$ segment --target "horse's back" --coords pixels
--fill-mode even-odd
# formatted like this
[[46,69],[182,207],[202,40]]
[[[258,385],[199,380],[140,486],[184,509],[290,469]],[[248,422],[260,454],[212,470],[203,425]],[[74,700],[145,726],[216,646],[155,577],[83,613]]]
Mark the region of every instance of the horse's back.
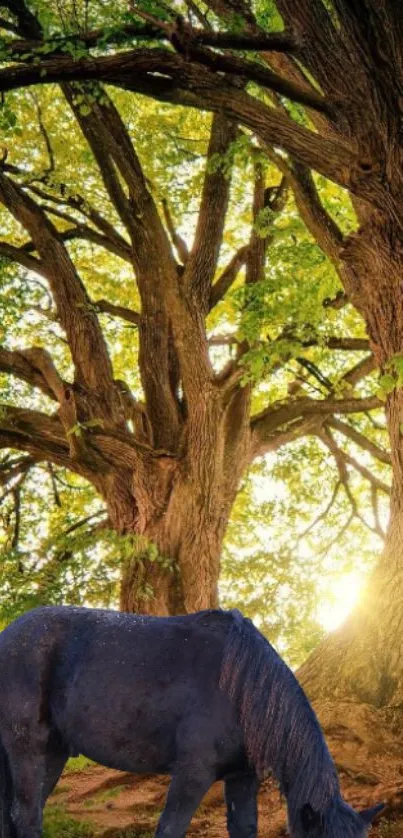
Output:
[[169,770],[184,742],[192,739],[194,747],[202,749],[206,740],[228,739],[228,725],[233,726],[227,700],[218,689],[224,647],[232,617],[228,612],[210,611],[179,617],[157,618],[100,610],[63,607],[46,607],[29,612],[0,634],[0,678],[10,685],[7,713],[16,694],[21,705],[26,696],[35,717],[40,704],[42,713],[56,729],[71,751],[85,753],[97,761],[135,771]]
[[21,616],[0,633],[0,676],[17,676],[27,670],[48,671],[50,676],[82,667],[84,659],[94,665],[98,661],[101,670],[138,666],[172,671],[189,667],[194,671],[194,662],[199,662],[199,671],[207,662],[211,665],[213,659],[221,660],[223,648],[231,617],[230,613],[218,610],[213,610],[177,617],[153,617],[123,613],[110,610],[62,606],[43,606],[35,609]]

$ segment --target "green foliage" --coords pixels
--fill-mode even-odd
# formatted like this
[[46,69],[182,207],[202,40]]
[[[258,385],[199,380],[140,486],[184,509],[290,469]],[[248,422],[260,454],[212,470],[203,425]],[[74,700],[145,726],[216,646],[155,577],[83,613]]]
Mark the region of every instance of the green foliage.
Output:
[[397,388],[403,388],[403,353],[397,353],[385,364],[384,368],[385,372],[379,377],[377,394],[380,399],[385,400],[390,393]]
[[258,24],[269,31],[283,30],[283,22],[275,3],[273,0],[256,0],[255,5],[255,12]]

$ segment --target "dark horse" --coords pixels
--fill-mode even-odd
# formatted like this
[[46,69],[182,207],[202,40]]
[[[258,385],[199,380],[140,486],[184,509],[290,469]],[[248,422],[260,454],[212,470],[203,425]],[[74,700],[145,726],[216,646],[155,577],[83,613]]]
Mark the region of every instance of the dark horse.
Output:
[[42,810],[70,755],[81,753],[103,765],[136,773],[166,773],[172,776],[167,800],[155,834],[160,838],[183,838],[199,803],[215,779],[225,780],[228,830],[231,838],[254,838],[257,834],[256,796],[259,782],[266,773],[273,772],[287,800],[291,838],[364,838],[373,817],[381,807],[357,814],[341,798],[336,771],[312,708],[291,671],[255,627],[238,612],[208,611],[181,617],[163,618],[145,617],[102,610],[67,607],[47,607],[28,612],[0,633],[0,831],[3,838],[40,838]]

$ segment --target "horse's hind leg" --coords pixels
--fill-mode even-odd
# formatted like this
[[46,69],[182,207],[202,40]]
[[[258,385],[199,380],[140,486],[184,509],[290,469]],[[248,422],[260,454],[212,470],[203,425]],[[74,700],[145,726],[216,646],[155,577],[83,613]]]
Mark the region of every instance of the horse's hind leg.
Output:
[[181,766],[173,776],[169,789],[165,807],[158,824],[155,838],[184,838],[193,815],[207,791],[215,780],[214,775],[203,766],[194,765],[188,766]]
[[257,799],[258,781],[255,775],[242,774],[227,778],[225,785],[225,797],[227,809],[227,825],[230,838],[256,838],[257,834]]
[[[40,838],[42,829],[42,820],[44,800],[49,788],[55,784],[56,767],[52,759],[49,764],[49,747],[51,740],[49,726],[45,723],[29,723],[25,721],[11,726],[6,747],[12,780],[13,794],[13,799],[11,807],[11,816],[14,823],[17,838]],[[60,775],[62,765],[59,760],[58,771]]]

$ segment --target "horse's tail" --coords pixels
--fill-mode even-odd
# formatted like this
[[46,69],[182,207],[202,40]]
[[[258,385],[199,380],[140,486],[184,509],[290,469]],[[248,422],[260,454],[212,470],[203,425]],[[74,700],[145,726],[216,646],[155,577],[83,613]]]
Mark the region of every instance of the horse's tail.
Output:
[[11,816],[12,794],[12,781],[10,768],[6,751],[0,738],[0,838],[15,838],[15,828]]

